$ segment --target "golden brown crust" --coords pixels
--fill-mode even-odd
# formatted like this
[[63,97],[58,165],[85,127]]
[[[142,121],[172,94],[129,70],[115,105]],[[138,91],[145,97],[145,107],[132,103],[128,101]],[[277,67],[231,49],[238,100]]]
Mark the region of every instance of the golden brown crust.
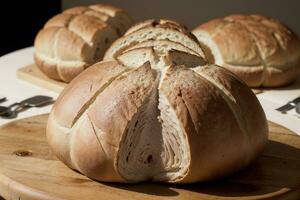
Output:
[[[52,58],[54,58],[55,54],[55,52],[54,50],[56,37],[60,29],[57,27],[52,27],[50,28],[46,29],[48,30],[43,29],[39,31],[35,39],[34,44],[36,51],[37,52],[42,54],[47,55]],[[46,41],[48,42],[45,42]]]
[[[103,181],[113,181],[122,182],[126,181],[119,175],[115,165],[120,141],[130,120],[154,88],[156,77],[156,72],[152,69],[148,63],[123,75],[127,67],[119,65],[116,61],[111,62],[104,62],[97,64],[83,72],[80,76],[76,77],[72,83],[66,87],[57,100],[49,117],[47,128],[47,135],[48,141],[54,153],[66,164],[70,167],[79,171],[92,178]],[[108,75],[115,78],[110,81]],[[111,105],[115,100],[114,106],[112,110]],[[120,69],[117,71],[118,65]],[[92,99],[93,101],[87,102]]]
[[202,56],[195,51],[189,48],[178,42],[171,41],[167,39],[163,39],[165,40],[151,40],[139,43],[130,48],[129,48],[125,51],[131,50],[136,48],[145,47],[169,47],[177,50],[186,52],[190,54],[195,55]]
[[[101,4],[95,4],[97,5],[93,5],[89,6],[89,8],[96,11],[100,13],[102,13],[110,17],[106,22],[114,26],[119,36],[122,36],[128,28],[132,26],[133,22],[132,18],[123,10],[109,5]],[[108,20],[111,19],[113,20]]]
[[84,13],[87,9],[88,11],[88,7],[84,6],[78,6],[64,10],[64,13],[76,15]]
[[[189,147],[181,149],[190,155],[190,161],[184,164],[189,168],[177,177],[162,180],[179,183],[188,183],[215,179],[232,173],[249,164],[262,150],[267,140],[267,122],[261,106],[252,91],[229,71],[218,66],[207,66],[191,69],[181,66],[170,66],[163,76],[158,90],[160,95],[165,95],[170,105],[170,109],[174,110],[183,134],[187,141]],[[47,138],[54,153],[67,165],[96,180],[113,182],[132,182],[133,180],[124,178],[118,167],[118,157],[122,155],[120,151],[120,145],[130,145],[122,142],[125,137],[130,137],[129,127],[136,124],[134,120],[136,113],[141,112],[141,107],[157,88],[157,73],[150,67],[149,63],[135,69],[129,69],[119,64],[115,61],[97,63],[85,71],[67,86],[57,100],[50,115],[47,128]],[[149,137],[155,141],[160,138]],[[238,146],[239,151],[235,151]]]
[[70,30],[75,33],[82,38],[88,43],[96,42],[96,40],[95,36],[97,36],[97,32],[102,30],[106,28],[108,25],[97,18],[93,16],[83,15],[76,15],[78,16],[74,17],[72,21],[70,22],[69,27]]
[[[111,154],[116,154],[116,149],[112,149],[109,154],[108,149],[102,140],[102,144],[97,135],[97,131],[92,121],[88,116],[84,116],[84,122],[77,128],[72,132],[73,136],[72,135],[71,153],[72,161],[77,170],[89,177],[99,180],[106,181],[115,181],[122,182],[124,181],[117,172],[114,168],[114,163],[109,156]],[[83,151],[84,148],[87,151]]]
[[[278,21],[261,15],[232,15],[221,19],[212,20],[194,29],[193,33],[197,36],[200,42],[206,44],[207,47],[213,49],[212,53],[220,59],[214,60],[216,64],[224,66],[233,71],[251,87],[263,86],[268,87],[277,87],[292,82],[296,76],[293,76],[289,73],[285,73],[289,70],[299,74],[299,70],[295,70],[294,68],[299,68],[300,64],[300,42],[296,34]],[[256,73],[257,70],[249,70],[254,67],[264,66],[265,75],[262,81],[261,74]],[[281,81],[276,78],[267,77],[273,75],[275,70],[271,73],[268,72],[269,68],[276,68],[276,75],[282,72]],[[220,55],[216,55],[216,51],[218,51]],[[247,68],[250,72],[245,72]],[[248,68],[239,67],[244,66]]]
[[255,95],[252,91],[248,89],[247,85],[245,84],[237,77],[230,71],[225,68],[213,65],[201,67],[197,72],[202,76],[206,78],[211,78],[210,81],[222,91],[225,93],[223,95],[229,97],[227,98],[230,103],[238,121],[240,121],[240,126],[243,127],[248,134],[250,143],[252,147],[256,147],[251,157],[254,159],[255,155],[261,151],[267,138],[268,128],[266,118],[262,108],[258,100]]
[[172,26],[174,28],[179,29],[179,30],[184,32],[188,32],[187,28],[183,25],[175,21],[168,19],[161,19],[157,20],[153,19],[149,19],[149,20],[144,21],[136,24],[130,28],[126,31],[125,35],[128,35],[134,32],[147,27],[152,26]]
[[244,28],[245,27],[239,24],[233,23],[229,24],[222,28],[222,31],[220,31],[214,36],[214,40],[218,45],[219,49],[222,49],[222,55],[224,59],[224,62],[233,65],[261,65],[261,60],[260,55],[253,39],[248,33],[248,30]]
[[54,63],[51,64],[41,59],[35,54],[34,57],[35,62],[39,69],[46,75],[50,78],[55,80],[59,80],[61,79],[58,73],[57,69],[57,65]]
[[74,79],[77,75],[85,70],[88,66],[88,65],[83,63],[79,63],[77,64],[73,64],[70,66],[65,65],[67,64],[58,64],[57,69],[59,75],[61,80],[63,80],[65,82],[69,82]]
[[[177,181],[184,183],[194,182],[198,180],[210,180],[233,172],[248,164],[260,153],[267,139],[267,125],[264,114],[254,94],[248,89],[246,85],[242,84],[230,74],[220,68],[212,66],[200,68],[200,76],[191,70],[184,67],[175,67],[169,68],[161,87],[161,91],[165,94],[176,113],[185,130],[189,142],[191,157],[191,161],[188,174],[182,179]],[[235,101],[230,103],[227,95],[224,90],[228,91]],[[210,81],[201,75],[205,73],[208,78],[212,78],[214,82]],[[245,118],[246,122],[241,122],[240,116]],[[235,151],[238,144],[239,151]],[[224,86],[223,90],[218,86]],[[241,112],[240,114],[235,112]]]
[[[50,147],[56,147],[51,149],[58,159],[60,160],[69,167],[73,169],[75,169],[75,165],[74,167],[70,156],[70,143],[71,137],[70,130],[63,128],[65,127],[60,126],[52,112],[49,116],[47,123],[47,135],[46,133],[48,143]],[[57,134],[52,134],[55,133]]]
[[[204,54],[196,37],[188,31],[185,27],[179,26],[179,24],[174,22],[170,20],[148,20],[130,28],[128,32],[122,37],[113,42],[109,49],[105,52],[104,59],[114,59],[124,51],[129,48],[138,43],[151,40],[164,40],[168,39],[174,42],[178,42],[187,47],[196,51],[199,56],[204,57]],[[170,33],[164,35],[166,32]]]
[[[50,115],[47,130],[48,141],[55,154],[67,165],[96,180],[118,182],[161,181],[175,183],[189,183],[214,179],[229,175],[244,167],[254,160],[262,150],[267,140],[268,127],[265,115],[256,97],[249,88],[229,71],[221,67],[206,65],[206,61],[202,57],[185,47],[184,43],[190,42],[197,45],[193,40],[183,33],[185,29],[176,24],[169,21],[154,24],[150,21],[131,29],[121,40],[120,46],[116,45],[112,52],[119,53],[115,61],[103,61],[94,65],[73,80],[63,91],[57,100]],[[258,65],[254,67],[244,66],[243,60],[239,61],[243,64],[233,70],[239,69],[240,76],[251,82],[263,82],[265,77],[265,66]],[[256,64],[257,46],[254,51],[247,59]],[[178,38],[178,43],[162,42],[169,37]],[[246,55],[248,52],[239,52],[238,55]],[[230,59],[234,60],[234,55],[232,51]],[[141,34],[147,35],[146,40]]]
[[64,93],[57,101],[55,105],[54,111],[56,118],[60,125],[69,128],[73,126],[75,118],[82,114],[82,110],[90,104],[92,102],[89,102],[97,92],[101,91],[101,88],[105,86],[111,79],[116,77],[122,73],[125,72],[126,68],[114,61],[109,62],[102,62],[95,64],[93,68],[89,68],[83,72],[81,76],[75,79],[70,86],[66,89]]
[[115,16],[118,12],[125,12],[121,9],[107,4],[97,4],[93,5],[90,5],[89,8],[90,8],[97,11],[107,14],[111,16]]
[[[98,61],[103,57],[104,52],[114,40],[128,29],[132,22],[127,13],[120,9],[111,6],[98,4],[87,7],[83,6],[75,7],[67,10],[62,13],[55,16],[48,20],[43,29],[40,31],[35,40],[36,54],[43,55],[38,58],[52,65],[47,64],[47,70],[43,70],[44,73],[50,72],[49,77],[55,77],[55,79],[67,82],[71,81],[75,76],[82,72],[85,68]],[[53,74],[55,70],[58,71],[58,76]],[[50,70],[51,66],[58,68]],[[42,62],[38,62],[36,64],[38,65]]]
[[83,61],[91,62],[90,58],[89,60],[90,55],[86,53],[90,48],[83,39],[79,37],[73,32],[65,28],[61,28],[58,32],[56,38],[56,44],[53,48],[57,59],[64,61]]
[[[95,126],[103,131],[106,135],[106,139],[110,144],[114,146],[118,146],[121,138],[130,120],[137,111],[142,104],[145,99],[151,92],[155,85],[156,75],[155,71],[151,68],[149,63],[142,66],[132,70],[116,79],[109,85],[105,91],[103,91],[91,107],[91,108],[88,112],[90,119],[94,122]],[[99,112],[99,108],[101,108],[101,112]],[[112,102],[108,104],[107,102]]]
[[55,27],[67,27],[70,22],[75,15],[67,13],[63,13],[56,15],[52,17],[52,18],[48,20],[44,26],[44,28]]
[[198,43],[198,41],[196,37],[183,25],[175,21],[168,19],[160,19],[158,20],[147,20],[132,27],[124,34],[127,35],[128,35],[139,30],[144,29],[150,27],[154,27],[169,29],[173,29],[178,31],[186,35],[194,41]]
[[266,73],[264,69],[264,66],[241,66],[224,64],[222,66],[234,73],[240,80],[245,82],[248,86],[255,87],[260,87],[264,81],[265,79]]
[[39,54],[35,54],[34,57],[35,62],[39,69],[48,77],[55,80],[62,80],[65,82],[69,82],[73,79],[86,68],[89,67],[84,63],[80,62],[76,63],[70,63],[66,62],[56,63],[58,62],[51,60],[53,59],[42,59],[37,55]]
[[296,67],[298,66],[295,67],[287,70],[282,70],[275,68],[267,68],[267,73],[266,77],[262,86],[269,87],[278,87],[286,85],[291,83],[296,80],[299,76],[300,72],[300,67]]

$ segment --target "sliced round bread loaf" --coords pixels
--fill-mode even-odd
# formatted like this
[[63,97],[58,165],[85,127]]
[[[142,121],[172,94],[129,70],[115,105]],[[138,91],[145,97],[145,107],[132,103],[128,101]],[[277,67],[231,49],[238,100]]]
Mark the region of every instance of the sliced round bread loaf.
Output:
[[253,161],[262,150],[267,140],[268,131],[266,118],[257,99],[250,89],[229,72],[221,67],[213,66],[207,66],[195,68],[189,68],[182,65],[171,65],[163,69],[152,65],[148,62],[140,66],[126,66],[116,61],[103,61],[87,69],[72,81],[63,91],[56,102],[49,117],[47,128],[47,136],[50,147],[60,160],[70,167],[77,170],[95,180],[111,182],[126,182],[159,181],[174,183],[189,183],[210,180],[222,177],[241,169]]
[[184,28],[175,23],[166,27],[161,24],[171,24],[165,20],[158,26],[148,26],[148,22],[130,29],[128,33],[112,45],[107,54],[107,60],[102,61],[87,69],[72,81],[63,91],[55,103],[49,117],[47,128],[47,137],[50,147],[60,160],[70,167],[77,170],[95,180],[111,182],[125,182],[160,181],[174,183],[190,183],[215,179],[231,174],[244,167],[254,160],[262,150],[267,140],[268,128],[266,118],[257,98],[250,89],[230,72],[218,66],[207,66],[198,43],[182,31],[177,31]]

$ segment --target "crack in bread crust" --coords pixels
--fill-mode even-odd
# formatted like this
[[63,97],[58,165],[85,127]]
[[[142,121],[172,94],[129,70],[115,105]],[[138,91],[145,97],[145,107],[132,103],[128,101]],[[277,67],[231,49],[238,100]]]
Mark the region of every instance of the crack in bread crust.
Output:
[[136,182],[148,180],[151,180],[153,175],[157,169],[156,169],[160,162],[159,148],[161,147],[160,140],[160,132],[161,127],[157,119],[158,114],[157,105],[156,88],[154,87],[152,91],[148,95],[145,100],[140,107],[137,113],[133,116],[131,121],[128,124],[125,130],[126,130],[121,139],[118,153],[116,161],[116,165],[121,176],[125,178],[126,180]]
[[96,137],[99,144],[99,145],[104,153],[106,158],[108,158],[107,154],[104,148],[103,147],[103,146],[100,139],[99,138],[96,132],[95,126],[94,125],[91,119],[87,113],[87,116],[93,130],[94,135],[95,133],[95,137]]
[[244,117],[240,111],[239,105],[237,104],[236,100],[228,90],[224,87],[216,80],[212,77],[210,77],[200,71],[195,71],[196,74],[207,80],[211,83],[218,89],[222,96],[225,101],[227,102],[228,106],[231,110],[235,117],[237,122],[238,122],[240,128],[244,133],[245,135],[249,136],[250,134],[250,132],[245,128],[247,127],[246,124]]
[[[235,172],[250,163],[261,150],[267,138],[266,123],[262,110],[249,88],[241,83],[228,72],[215,66],[207,66],[206,60],[197,51],[191,50],[194,44],[201,49],[199,43],[188,37],[188,34],[181,34],[187,30],[170,21],[154,21],[150,20],[130,29],[128,34],[114,43],[106,55],[113,61],[102,62],[88,69],[65,89],[58,99],[50,115],[49,127],[47,133],[51,147],[54,151],[67,165],[96,180],[114,182],[133,182],[152,181],[176,183],[189,183],[209,180]],[[259,130],[252,128],[254,120],[248,118],[256,118],[262,122],[256,122]],[[245,106],[251,105],[256,112],[250,112]],[[72,106],[72,97],[77,98],[76,106]],[[241,103],[239,96],[242,100],[246,98],[251,102]],[[67,114],[61,112],[66,105]],[[168,40],[177,37],[175,42]],[[77,92],[85,95],[83,99]],[[63,137],[69,140],[60,141]],[[191,42],[186,46],[187,41]]]
[[[267,74],[267,68],[264,58],[263,60],[261,49],[260,49],[258,44],[257,43],[257,39],[253,32],[251,31],[250,31],[248,27],[241,22],[237,20],[230,20],[226,18],[224,18],[224,20],[232,23],[236,23],[242,26],[249,34],[253,41],[253,44],[255,44],[258,55],[260,60],[263,67],[263,76],[261,81],[262,82],[257,85],[261,86],[263,84],[266,78]],[[235,65],[232,63],[227,63],[230,64]],[[241,66],[240,64],[239,66]]]
[[98,89],[90,99],[82,106],[77,115],[72,122],[72,126],[71,124],[72,127],[83,114],[91,106],[98,96],[99,95],[111,84],[120,77],[124,74],[130,71],[131,70],[127,69],[118,74],[110,79]]

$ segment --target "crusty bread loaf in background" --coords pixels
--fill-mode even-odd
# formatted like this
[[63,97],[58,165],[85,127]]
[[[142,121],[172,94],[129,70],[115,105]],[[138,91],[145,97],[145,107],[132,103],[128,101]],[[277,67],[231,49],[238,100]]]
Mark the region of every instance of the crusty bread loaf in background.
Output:
[[132,25],[132,21],[125,11],[108,5],[97,4],[97,5],[75,7],[64,11],[64,12],[55,16],[49,20],[38,34],[35,40],[35,53],[34,57],[37,65],[48,77],[66,82],[70,81],[87,67],[99,61],[103,58],[104,53],[113,41],[125,33],[126,30]]
[[157,20],[150,23],[146,22],[133,27],[121,38],[116,41],[106,53],[106,60],[102,61],[87,69],[74,79],[63,91],[55,103],[49,117],[47,128],[47,137],[50,147],[60,160],[70,167],[77,170],[95,180],[111,182],[126,182],[159,181],[175,183],[187,183],[210,180],[228,175],[240,169],[253,161],[262,150],[267,140],[268,127],[265,115],[257,99],[250,89],[230,72],[218,66],[206,66],[206,60],[201,56],[203,53],[194,37],[184,28],[177,23],[166,20]]
[[233,15],[222,18],[212,20],[195,28],[193,32],[198,39],[205,52],[210,63],[214,63],[225,67],[230,70],[247,83],[251,87],[275,87],[284,85],[290,83],[298,77],[300,73],[300,45],[299,38],[289,29],[278,21],[261,15]]
[[[129,48],[136,48],[133,46],[137,45],[139,47],[144,46],[139,44],[139,43],[155,41],[164,41],[162,42],[169,41],[176,44],[172,45],[180,44],[177,46],[185,46],[185,48],[195,52],[199,56],[204,57],[204,54],[197,40],[194,35],[189,32],[186,28],[178,23],[171,20],[162,19],[160,20],[148,20],[144,22],[138,24],[132,27],[126,32],[124,36],[115,41],[111,46],[105,53],[104,60],[112,59],[116,59],[122,52]],[[163,44],[158,44],[161,42],[156,42],[156,44],[163,46]],[[171,48],[176,48],[175,46]],[[150,45],[146,45],[149,47]]]
[[153,68],[162,69],[171,64],[184,65],[187,67],[192,67],[203,66],[207,64],[204,54],[197,39],[187,30],[187,28],[177,22],[167,19],[154,20],[152,19],[137,24],[129,29],[124,35],[124,36],[116,40],[105,53],[104,60],[117,60],[126,66],[133,67],[139,66],[147,62],[148,60]]

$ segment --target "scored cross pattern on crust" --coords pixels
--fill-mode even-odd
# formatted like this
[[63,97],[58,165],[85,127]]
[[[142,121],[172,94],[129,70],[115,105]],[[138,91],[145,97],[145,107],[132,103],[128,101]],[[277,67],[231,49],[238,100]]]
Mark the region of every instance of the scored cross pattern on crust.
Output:
[[175,22],[168,20],[151,20],[139,24],[133,27],[122,37],[114,42],[107,52],[104,60],[88,68],[66,87],[57,100],[49,117],[47,129],[47,136],[50,146],[59,159],[70,167],[79,171],[87,176],[100,181],[121,182],[160,181],[175,183],[188,183],[209,180],[227,175],[240,169],[253,161],[262,150],[266,142],[268,130],[266,118],[258,101],[250,89],[227,70],[214,65],[208,65],[198,42],[186,29]]
[[193,32],[200,42],[203,48],[209,56],[211,62],[225,67],[235,73],[251,87],[265,86],[267,87],[280,86],[288,83],[294,80],[300,72],[300,43],[298,38],[293,32],[276,20],[259,15],[232,15],[224,18],[216,19],[201,25],[193,30]]
[[51,78],[68,82],[90,65],[101,60],[106,50],[114,40],[121,36],[131,25],[132,21],[128,15],[123,10],[110,6],[98,4],[99,5],[83,6],[77,7],[66,10],[62,13],[55,16],[49,20],[38,34],[35,41],[35,46],[36,50],[35,55],[35,60],[40,69]]

